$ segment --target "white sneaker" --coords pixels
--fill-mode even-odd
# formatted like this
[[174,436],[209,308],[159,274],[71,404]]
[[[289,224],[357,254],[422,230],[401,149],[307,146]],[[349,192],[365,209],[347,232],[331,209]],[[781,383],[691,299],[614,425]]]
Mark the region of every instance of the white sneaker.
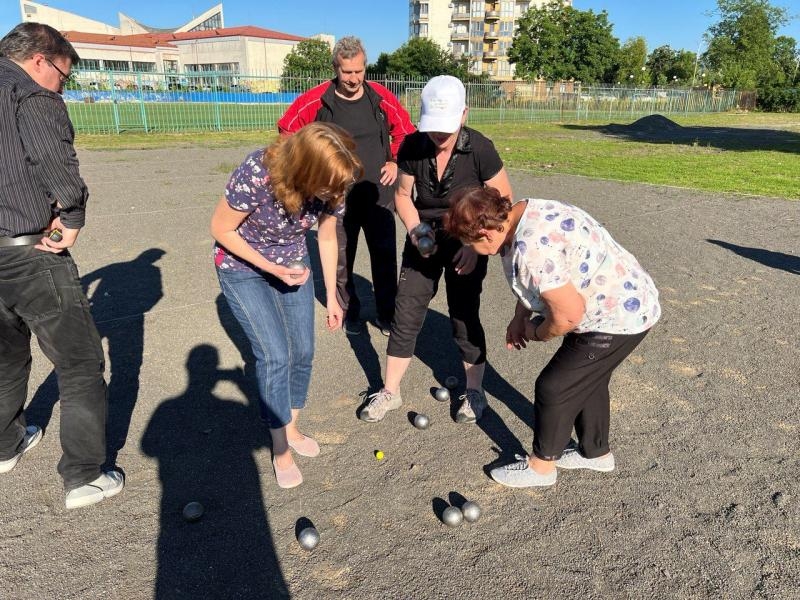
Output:
[[569,469],[587,469],[602,472],[609,472],[615,470],[615,460],[612,452],[605,456],[591,459],[583,456],[576,445],[570,444],[565,450],[561,457],[555,463],[558,468]]
[[0,474],[9,472],[14,468],[21,458],[23,454],[34,448],[41,440],[43,436],[41,428],[33,425],[26,426],[26,431],[18,453],[13,457],[6,460],[0,461]]
[[544,475],[538,473],[529,466],[528,456],[515,455],[516,462],[492,469],[490,475],[494,481],[508,487],[518,488],[535,487],[539,486],[544,487],[554,485],[557,479],[557,470],[554,469],[551,473]]
[[113,497],[122,491],[124,486],[124,476],[120,471],[113,470],[102,473],[98,478],[91,482],[67,492],[65,504],[67,509],[73,509],[88,506],[99,502],[107,498]]
[[377,422],[383,419],[387,412],[399,408],[402,404],[402,399],[399,391],[393,394],[384,388],[378,392],[369,396],[369,402],[361,411],[359,415],[360,419],[366,422]]

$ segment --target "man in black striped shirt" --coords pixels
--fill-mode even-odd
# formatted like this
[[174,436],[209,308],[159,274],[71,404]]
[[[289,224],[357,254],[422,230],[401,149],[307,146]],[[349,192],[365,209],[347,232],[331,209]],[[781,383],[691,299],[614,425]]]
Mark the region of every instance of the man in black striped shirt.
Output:
[[36,23],[21,23],[0,40],[0,473],[8,472],[42,439],[42,429],[26,424],[23,412],[31,363],[30,338],[34,333],[44,354],[54,364],[58,379],[61,407],[60,435],[63,453],[58,469],[65,483],[67,509],[93,504],[121,492],[125,481],[120,471],[100,471],[106,457],[105,433],[107,406],[103,349],[70,252],[84,223],[88,192],[79,172],[73,141],[74,131],[60,94],[78,56],[71,44],[54,28]]

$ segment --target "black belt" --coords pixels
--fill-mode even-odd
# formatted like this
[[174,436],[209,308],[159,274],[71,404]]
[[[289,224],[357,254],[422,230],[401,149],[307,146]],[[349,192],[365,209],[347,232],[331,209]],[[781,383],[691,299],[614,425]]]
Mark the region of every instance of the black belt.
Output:
[[38,234],[23,235],[11,237],[0,236],[0,247],[23,246],[30,245],[34,245],[40,242],[44,234],[40,233]]

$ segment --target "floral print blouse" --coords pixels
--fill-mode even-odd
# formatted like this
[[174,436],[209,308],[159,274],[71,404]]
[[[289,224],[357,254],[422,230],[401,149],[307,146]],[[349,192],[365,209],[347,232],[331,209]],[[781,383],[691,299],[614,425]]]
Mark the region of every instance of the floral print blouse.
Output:
[[643,332],[655,324],[661,314],[658,292],[652,279],[633,256],[613,239],[606,229],[580,208],[558,201],[539,199],[526,199],[527,206],[517,226],[512,247],[504,249],[501,254],[505,273],[513,292],[527,308],[540,314],[546,310],[540,294],[571,282],[584,299],[586,307],[584,317],[575,330],[576,333],[595,332],[630,335]]
[[[299,213],[294,215],[287,212],[282,203],[273,193],[269,173],[263,163],[264,149],[250,153],[240,166],[233,172],[225,189],[225,198],[232,209],[248,213],[238,230],[242,238],[270,262],[282,264],[295,260],[302,260],[307,254],[305,232],[317,222],[321,214],[344,215],[344,202],[334,209],[318,198],[310,198],[303,205]],[[253,265],[233,255],[217,243],[214,248],[214,263],[220,269],[245,270],[258,270]]]

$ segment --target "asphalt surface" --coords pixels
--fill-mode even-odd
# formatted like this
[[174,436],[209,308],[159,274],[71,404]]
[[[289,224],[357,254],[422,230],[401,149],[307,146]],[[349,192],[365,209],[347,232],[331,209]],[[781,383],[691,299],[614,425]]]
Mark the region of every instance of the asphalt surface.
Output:
[[[101,598],[800,598],[800,535],[798,465],[800,203],[568,177],[511,173],[516,196],[563,199],[585,208],[648,268],[660,290],[665,315],[647,338],[617,371],[612,384],[612,445],[618,464],[613,474],[562,471],[554,488],[512,491],[493,483],[486,474],[488,467],[530,450],[533,381],[557,345],[553,342],[512,353],[503,347],[504,332],[515,302],[493,258],[481,302],[489,346],[486,386],[491,408],[479,425],[456,425],[452,407],[434,401],[430,390],[452,373],[462,379],[442,293],[434,299],[402,390],[405,405],[377,425],[355,419],[365,391],[379,385],[387,340],[373,326],[354,339],[323,329],[324,306],[316,304],[317,353],[304,429],[323,444],[319,459],[297,459],[306,481],[293,491],[276,487],[266,431],[257,419],[252,382],[245,373],[246,347],[220,296],[210,257],[209,217],[230,172],[251,148],[81,152],[82,170],[92,192],[88,223],[74,252],[109,356],[109,444],[128,480],[124,493],[95,507],[67,512],[55,467],[60,455],[58,393],[50,366],[35,347],[27,420],[47,428],[43,442],[0,481],[0,597],[12,599]],[[444,508],[475,499],[484,509],[480,521],[449,529],[438,520]],[[295,532],[311,521],[322,537],[313,553],[299,548]],[[367,317],[373,317],[365,252],[360,250],[357,268]],[[185,523],[180,512],[189,501],[201,501],[206,511],[197,523]],[[428,414],[432,427],[420,432],[409,423],[413,412]]]

